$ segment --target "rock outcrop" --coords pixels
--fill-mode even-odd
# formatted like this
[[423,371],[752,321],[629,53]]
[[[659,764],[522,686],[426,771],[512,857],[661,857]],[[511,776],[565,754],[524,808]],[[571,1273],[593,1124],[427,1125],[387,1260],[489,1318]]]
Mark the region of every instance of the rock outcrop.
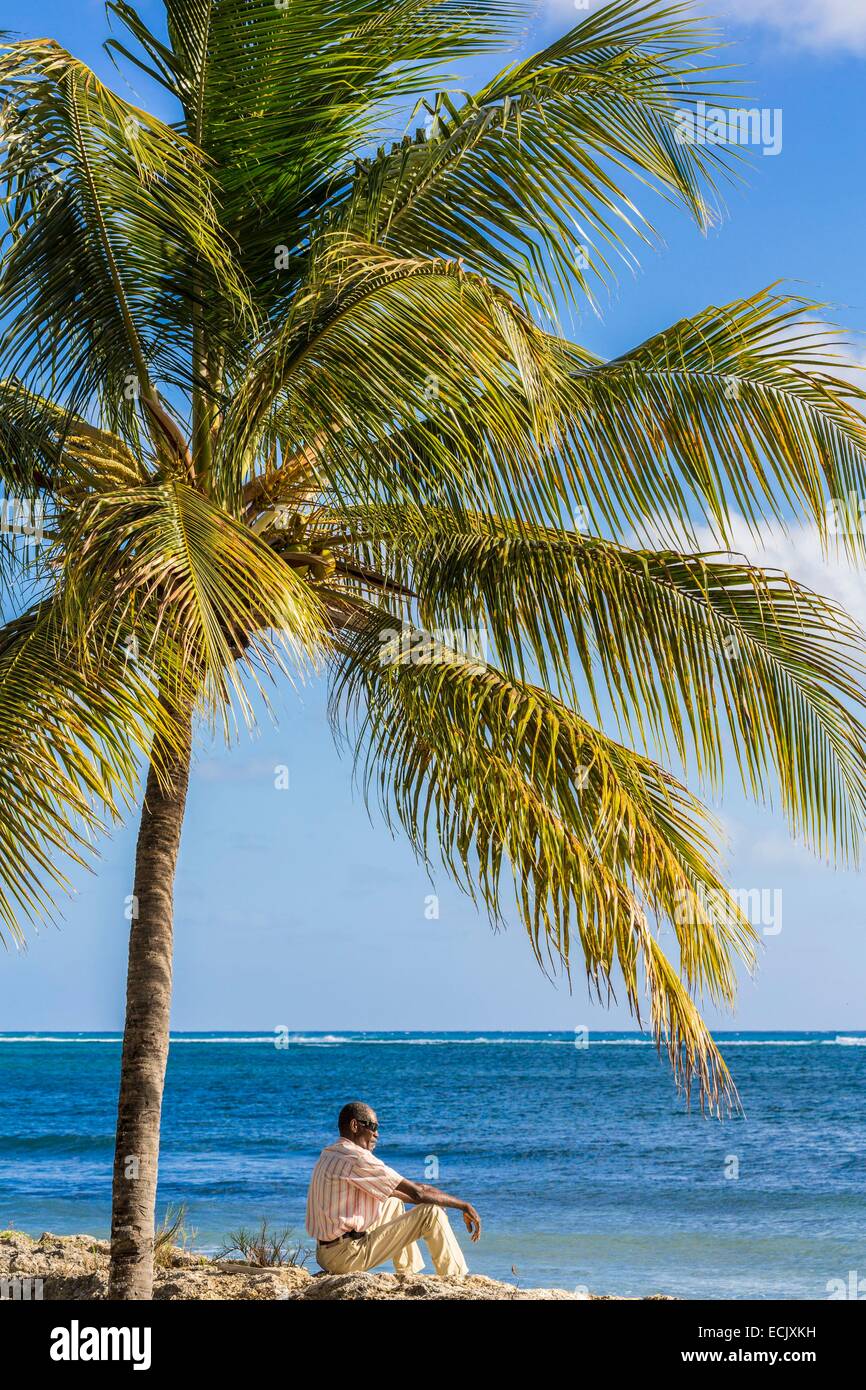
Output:
[[[474,1274],[461,1281],[441,1279],[428,1275],[401,1276],[378,1272],[355,1275],[331,1276],[292,1266],[261,1268],[233,1261],[218,1261],[186,1251],[173,1250],[155,1272],[154,1300],[409,1300],[413,1301],[470,1300],[584,1300],[595,1297],[584,1290],[522,1288]],[[86,1236],[58,1236],[46,1233],[36,1240],[17,1231],[0,1232],[0,1297],[26,1297],[23,1284],[11,1282],[30,1280],[30,1297],[40,1297],[40,1288],[32,1281],[41,1280],[41,1297],[46,1300],[99,1300],[107,1297],[109,1243]]]

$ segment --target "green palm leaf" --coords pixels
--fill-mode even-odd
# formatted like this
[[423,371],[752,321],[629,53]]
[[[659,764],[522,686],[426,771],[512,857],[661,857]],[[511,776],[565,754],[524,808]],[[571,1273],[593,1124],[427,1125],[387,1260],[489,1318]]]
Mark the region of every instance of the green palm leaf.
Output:
[[359,145],[374,135],[399,98],[413,93],[448,61],[498,45],[532,9],[525,0],[304,0],[303,4],[255,0],[167,0],[168,46],[157,38],[130,4],[118,3],[107,6],[128,30],[143,56],[116,40],[109,40],[110,51],[131,58],[169,89],[182,107],[186,132],[212,159],[219,186],[223,223],[241,247],[244,267],[267,303],[294,282],[274,276],[274,253],[280,244],[295,252],[307,237],[312,218],[320,212],[335,172],[353,160]]
[[535,667],[547,684],[560,683],[574,699],[580,695],[574,672],[580,670],[596,718],[602,718],[602,688],[623,732],[687,759],[693,749],[699,771],[717,787],[731,746],[748,792],[765,795],[771,769],[792,828],[824,855],[833,843],[857,860],[866,826],[866,728],[863,723],[863,633],[844,611],[780,573],[763,571],[733,557],[626,549],[605,540],[482,516],[463,518],[430,509],[374,507],[340,514],[333,524],[354,536],[364,562],[418,595],[420,621],[438,630],[485,631],[508,676],[522,680]]
[[189,682],[211,713],[221,712],[227,735],[230,731],[229,706],[234,705],[249,723],[253,718],[248,683],[264,696],[266,690],[258,671],[302,667],[322,654],[326,641],[322,610],[314,591],[264,543],[189,486],[177,479],[97,496],[62,522],[62,548],[66,621],[88,641],[105,629],[123,626],[134,633],[143,622],[141,641],[150,660],[163,665],[154,655],[169,650],[168,670],[161,670],[161,692],[170,704],[181,705]]
[[[610,363],[590,362],[587,354],[556,341],[550,344],[566,365],[561,409],[567,422],[563,455],[571,462],[580,500],[600,525],[631,525],[644,532],[673,517],[673,540],[688,528],[695,504],[723,540],[729,536],[730,509],[739,509],[752,523],[784,516],[786,506],[806,510],[827,538],[832,511],[829,502],[866,491],[866,391],[848,380],[840,333],[818,326],[822,305],[767,290],[685,319]],[[862,546],[862,537],[850,538],[855,550]]]
[[0,629],[0,837],[0,938],[4,928],[13,941],[22,941],[21,921],[38,922],[52,915],[58,897],[69,890],[68,868],[90,864],[96,848],[96,837],[129,809],[138,788],[139,764],[156,729],[171,743],[172,719],[154,695],[146,671],[128,659],[128,648],[104,641],[84,657],[79,643],[70,641],[57,598],[50,597]]
[[7,151],[3,172],[4,200],[11,233],[0,282],[0,313],[5,321],[3,345],[6,372],[84,413],[94,397],[136,443],[136,399],[155,400],[156,381],[190,383],[189,345],[194,305],[217,293],[235,327],[247,310],[246,294],[214,211],[211,184],[203,159],[195,147],[146,112],[122,100],[54,42],[42,40],[9,45],[0,51],[0,85]]
[[[574,930],[591,986],[603,996],[621,973],[630,1007],[640,1020],[640,967],[654,988],[653,1024],[686,1084],[697,1071],[704,1091],[715,1101],[730,1093],[727,1072],[688,995],[704,989],[713,1000],[731,1002],[735,987],[734,958],[753,964],[753,931],[725,890],[713,860],[719,833],[697,800],[656,764],[614,743],[539,687],[511,681],[491,667],[480,665],[421,632],[407,634],[422,641],[407,660],[406,633],[386,617],[351,608],[340,639],[342,654],[335,665],[332,713],[335,728],[354,727],[354,754],[366,794],[376,793],[386,816],[399,822],[424,860],[441,858],[452,875],[501,922],[510,914],[502,893],[503,869],[510,869],[517,908],[536,952],[570,965]],[[651,927],[657,918],[673,921],[682,979],[668,965]]]
[[[560,469],[552,465],[554,363],[545,337],[515,303],[480,277],[451,262],[391,256],[378,248],[338,236],[324,241],[313,286],[297,299],[285,322],[262,345],[228,409],[220,442],[222,478],[240,468],[236,486],[281,444],[283,456],[310,443],[320,455],[319,482],[338,491],[408,488],[413,496],[460,496],[549,518],[567,505]],[[416,454],[400,479],[397,453],[408,429],[428,450],[423,469]],[[538,447],[547,434],[552,458],[545,464]]]
[[13,495],[27,492],[67,496],[140,481],[148,476],[141,463],[119,436],[92,424],[55,401],[28,390],[18,380],[0,381],[0,478]]
[[661,9],[642,0],[622,0],[599,9],[544,51],[504,71],[480,92],[457,103],[444,91],[427,104],[429,126],[415,137],[363,163],[337,216],[339,223],[402,254],[464,258],[475,268],[528,301],[540,299],[550,313],[558,297],[590,290],[587,268],[603,279],[610,272],[610,249],[627,258],[629,237],[649,238],[653,230],[626,192],[630,176],[683,204],[704,228],[714,217],[706,195],[730,161],[731,151],[678,139],[679,119],[702,99],[724,100],[720,70],[702,63],[717,38],[678,5]]

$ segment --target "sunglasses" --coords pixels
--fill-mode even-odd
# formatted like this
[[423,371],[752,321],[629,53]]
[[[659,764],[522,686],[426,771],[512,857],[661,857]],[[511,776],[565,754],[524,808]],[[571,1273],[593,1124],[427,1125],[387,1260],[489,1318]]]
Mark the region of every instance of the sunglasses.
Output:
[[379,1133],[379,1126],[378,1122],[372,1123],[361,1120],[358,1123],[371,1132],[375,1133]]

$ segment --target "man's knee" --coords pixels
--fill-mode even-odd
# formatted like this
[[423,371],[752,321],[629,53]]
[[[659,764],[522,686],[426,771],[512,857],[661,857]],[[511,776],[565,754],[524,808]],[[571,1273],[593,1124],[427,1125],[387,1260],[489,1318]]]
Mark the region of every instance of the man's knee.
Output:
[[396,1219],[405,1214],[405,1207],[403,1202],[398,1198],[391,1197],[383,1200],[376,1220],[372,1228],[386,1224]]
[[444,1211],[436,1205],[430,1204],[425,1204],[421,1207],[422,1217],[423,1229],[428,1230],[432,1229],[443,1220],[447,1220]]

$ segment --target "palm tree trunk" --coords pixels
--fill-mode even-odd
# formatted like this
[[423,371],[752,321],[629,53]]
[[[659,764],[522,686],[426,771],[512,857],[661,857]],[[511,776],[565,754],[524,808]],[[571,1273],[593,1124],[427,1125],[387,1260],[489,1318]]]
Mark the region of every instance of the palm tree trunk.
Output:
[[173,944],[173,888],[189,778],[192,714],[188,709],[178,719],[177,747],[154,746],[138,835],[128,961],[126,1008],[114,1163],[109,1298],[144,1301],[152,1297],[154,1225],[162,1098],[169,1045]]

